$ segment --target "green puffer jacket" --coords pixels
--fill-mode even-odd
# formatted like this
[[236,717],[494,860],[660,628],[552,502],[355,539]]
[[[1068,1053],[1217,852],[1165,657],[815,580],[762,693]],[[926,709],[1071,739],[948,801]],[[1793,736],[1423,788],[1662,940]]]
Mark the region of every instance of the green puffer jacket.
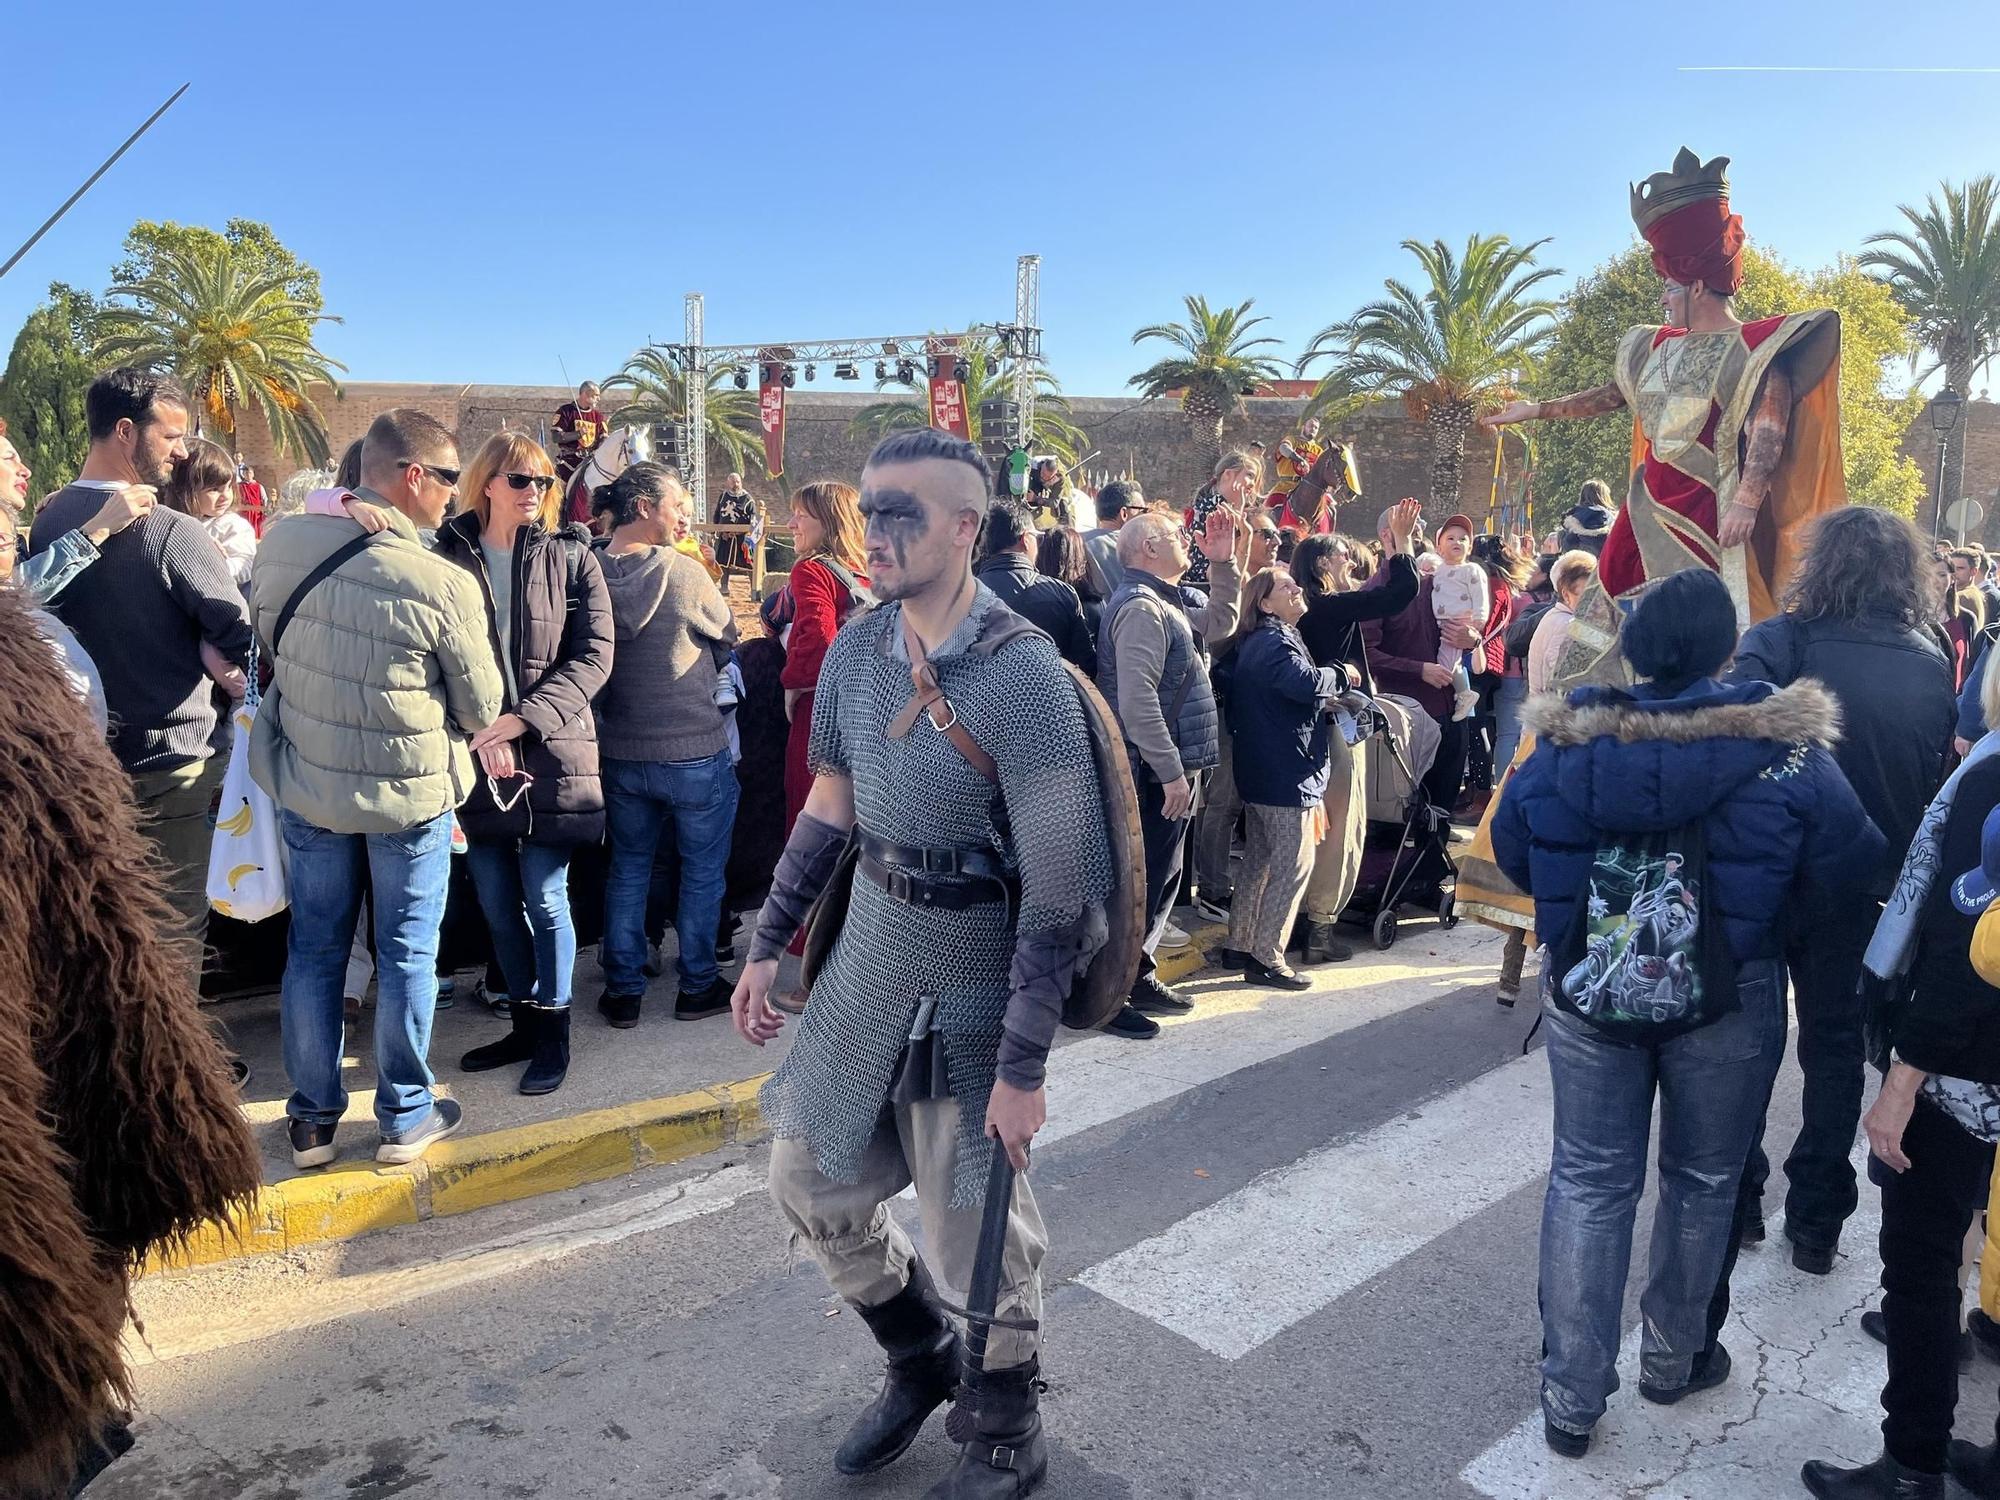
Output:
[[460,805],[474,785],[475,768],[466,739],[500,714],[504,687],[491,645],[480,587],[468,573],[426,549],[408,518],[392,512],[391,527],[314,588],[295,611],[278,652],[271,649],[271,632],[287,602],[312,568],[360,532],[356,523],[341,516],[301,515],[283,518],[265,532],[253,574],[251,617],[262,650],[276,667],[256,720],[250,756],[254,779],[286,810],[336,833],[387,833],[416,826]]

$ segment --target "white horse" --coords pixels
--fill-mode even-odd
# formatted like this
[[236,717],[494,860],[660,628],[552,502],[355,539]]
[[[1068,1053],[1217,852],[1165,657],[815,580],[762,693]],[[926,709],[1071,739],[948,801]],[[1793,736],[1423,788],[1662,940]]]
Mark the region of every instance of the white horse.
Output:
[[587,525],[591,523],[591,496],[596,487],[610,482],[635,462],[649,461],[653,454],[650,429],[617,426],[610,430],[574,473],[565,491],[564,518]]

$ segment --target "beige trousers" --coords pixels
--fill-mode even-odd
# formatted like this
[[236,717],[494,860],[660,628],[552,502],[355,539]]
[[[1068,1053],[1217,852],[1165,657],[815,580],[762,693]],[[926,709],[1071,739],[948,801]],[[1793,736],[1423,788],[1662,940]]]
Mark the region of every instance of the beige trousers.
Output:
[[1230,946],[1271,967],[1283,967],[1285,949],[1315,858],[1309,831],[1313,809],[1244,804],[1246,843],[1237,890],[1231,907]]
[[1329,784],[1323,802],[1328,828],[1316,851],[1303,899],[1303,911],[1311,922],[1333,922],[1353,897],[1359,878],[1367,824],[1366,769],[1368,742],[1349,747],[1336,732],[1331,738]]
[[[916,1247],[889,1210],[889,1201],[914,1182],[929,1268],[947,1299],[965,1305],[979,1238],[982,1205],[951,1208],[959,1110],[955,1097],[898,1107],[886,1114],[866,1150],[857,1183],[837,1183],[820,1172],[807,1141],[782,1137],[774,1143],[769,1172],[770,1194],[794,1235],[812,1252],[837,1294],[858,1307],[886,1303],[907,1285]],[[996,1311],[998,1316],[1040,1320],[1042,1301],[1040,1268],[1048,1247],[1048,1237],[1026,1176],[1016,1176]],[[989,1338],[986,1367],[993,1370],[1020,1365],[1036,1356],[1039,1334],[995,1327]]]

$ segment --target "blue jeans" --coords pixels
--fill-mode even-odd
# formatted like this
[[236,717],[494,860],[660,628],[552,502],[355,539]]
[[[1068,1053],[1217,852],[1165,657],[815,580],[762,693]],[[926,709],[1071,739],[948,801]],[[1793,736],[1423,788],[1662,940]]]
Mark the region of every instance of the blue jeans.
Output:
[[646,958],[645,911],[655,852],[664,827],[670,822],[680,858],[680,889],[675,920],[678,975],[684,992],[708,988],[720,978],[715,949],[739,789],[729,753],[725,750],[710,758],[686,762],[640,762],[605,758],[602,763],[611,850],[605,897],[605,932],[601,953],[608,991],[618,995],[640,994],[647,988],[642,966]]
[[567,875],[573,848],[515,841],[487,842],[472,840],[467,847],[468,865],[510,996],[518,1003],[530,998],[542,1008],[557,1009],[569,1006],[577,945],[567,889]]
[[1496,727],[1493,753],[1492,784],[1497,792],[1516,752],[1523,732],[1522,714],[1528,694],[1527,678],[1523,677],[1502,677],[1494,702]]
[[398,833],[367,835],[334,834],[288,811],[281,813],[282,834],[289,854],[291,914],[287,961],[280,994],[284,1063],[294,1091],[287,1103],[288,1116],[321,1125],[337,1122],[349,1101],[340,1076],[344,1034],[342,999],[344,976],[364,891],[370,889],[377,958],[377,1005],[375,1013],[376,1115],[382,1134],[393,1139],[424,1119],[431,1106],[431,1075],[427,1055],[437,995],[436,956],[449,879],[452,816],[448,813]]
[[1739,1009],[1706,1026],[1653,1046],[1606,1043],[1583,1022],[1544,1004],[1547,1050],[1554,1088],[1554,1152],[1541,1230],[1540,1293],[1544,1335],[1543,1411],[1556,1426],[1578,1433],[1593,1427],[1619,1383],[1615,1371],[1635,1214],[1643,1188],[1655,1093],[1660,1100],[1659,1187],[1642,1313],[1641,1378],[1649,1384],[1675,1388],[1690,1379],[1692,1360],[1707,1343],[1707,1313],[1727,1252],[1741,1172],[1760,1125],[1784,1048],[1786,1025],[1782,966],[1771,959],[1738,967]]

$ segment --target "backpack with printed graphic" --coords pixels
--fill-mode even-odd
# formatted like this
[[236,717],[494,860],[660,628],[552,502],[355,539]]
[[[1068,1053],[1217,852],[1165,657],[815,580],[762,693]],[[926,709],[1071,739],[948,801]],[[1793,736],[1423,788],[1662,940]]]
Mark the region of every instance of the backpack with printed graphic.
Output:
[[1608,1041],[1651,1045],[1705,1025],[1737,1008],[1735,965],[1712,900],[1704,825],[1698,820],[1678,829],[1615,835],[1596,850],[1570,929],[1550,950],[1543,972],[1545,993],[1558,1009],[1583,1021]]

